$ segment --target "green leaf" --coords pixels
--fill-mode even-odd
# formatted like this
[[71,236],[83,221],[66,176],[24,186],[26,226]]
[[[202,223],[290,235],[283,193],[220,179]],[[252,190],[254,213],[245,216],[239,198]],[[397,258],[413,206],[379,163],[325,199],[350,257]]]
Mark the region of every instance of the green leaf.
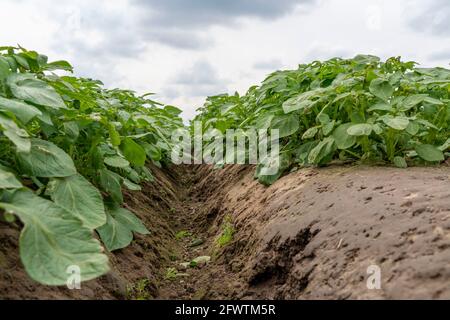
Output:
[[109,211],[112,216],[118,221],[132,231],[143,235],[147,235],[151,233],[150,232],[145,226],[142,222],[135,214],[128,210],[123,208],[117,208],[117,209]]
[[444,144],[437,149],[442,150],[440,151],[444,152],[448,149],[450,148],[450,138],[448,138]]
[[302,139],[305,140],[311,139],[315,137],[319,130],[319,128],[318,127],[314,127],[309,129],[303,134]]
[[387,103],[383,102],[381,102],[374,105],[368,109],[369,112],[378,111],[384,111],[388,112],[393,110],[391,105]]
[[12,172],[5,170],[1,167],[0,168],[0,189],[19,189],[23,187],[21,183]]
[[410,123],[408,119],[404,117],[394,117],[396,118],[388,117],[384,117],[383,120],[384,123],[388,126],[396,130],[402,131],[406,129]]
[[18,66],[16,60],[12,57],[5,57],[6,61],[7,60],[11,70],[13,71],[11,72],[17,72]]
[[429,128],[437,130],[438,130],[440,129],[433,124],[426,120],[422,119],[417,119],[415,122],[424,126],[428,129]]
[[135,169],[139,170],[140,175],[144,178],[145,181],[149,182],[153,182],[154,180],[153,174],[151,172],[147,167],[140,167],[142,168],[137,168]]
[[80,132],[79,126],[78,125],[76,121],[72,121],[68,122],[65,122],[63,126],[64,126],[64,130],[66,134],[69,138],[73,140],[77,140],[79,136]]
[[24,173],[30,176],[49,178],[58,177],[67,177],[78,174],[73,161],[68,154],[54,144],[50,142],[38,139],[31,139],[31,149],[30,153],[20,152],[17,154],[20,166]]
[[265,130],[269,128],[271,124],[273,119],[274,119],[275,115],[270,113],[266,113],[261,115],[255,120],[255,128],[259,130]]
[[376,123],[373,126],[373,132],[378,135],[379,135],[383,134],[384,130],[384,129],[380,124]]
[[371,82],[369,90],[375,96],[383,100],[384,101],[388,101],[392,96],[394,92],[394,89],[389,82],[389,81],[381,79],[377,78],[379,79],[375,79]]
[[3,82],[4,83],[8,76],[11,72],[10,70],[10,66],[7,60],[1,56],[0,57],[0,89]]
[[112,124],[110,124],[108,128],[109,130],[109,135],[111,142],[112,145],[116,147],[120,146],[121,142],[121,138],[119,133],[117,132],[116,127]]
[[270,157],[270,156],[262,160],[260,164],[258,165],[256,170],[255,177],[259,179],[257,180],[264,185],[269,186],[276,182],[283,174],[288,167],[290,166],[291,162],[290,158],[287,153],[281,153],[279,156],[279,161]]
[[40,116],[43,114],[40,110],[33,106],[18,100],[8,99],[0,97],[0,110],[8,111],[12,113],[24,124],[26,124],[36,116]]
[[284,102],[282,106],[283,110],[286,114],[296,111],[302,111],[302,113],[307,113],[319,100],[312,101],[321,95],[323,91],[322,87],[317,89],[308,91],[297,95],[291,98]]
[[443,152],[436,147],[432,145],[427,144],[424,144],[416,146],[415,150],[419,156],[421,158],[426,161],[431,162],[438,162],[443,161],[445,160]]
[[300,123],[299,119],[297,115],[293,114],[294,115],[287,115],[277,116],[272,120],[271,127],[272,130],[279,130],[279,135],[280,139],[286,137],[290,136],[296,133],[297,133],[300,128]]
[[323,135],[326,136],[330,135],[334,128],[335,128],[336,122],[337,121],[333,120],[332,121],[328,123],[323,126],[322,131]]
[[430,97],[426,97],[423,101],[429,104],[436,105],[442,105],[445,103],[441,101],[441,100]]
[[99,191],[88,181],[82,175],[75,175],[70,177],[54,179],[49,183],[48,190],[52,199],[55,203],[73,214],[80,220],[81,220],[84,226],[93,230],[105,224],[106,222],[106,216],[102,197]]
[[67,271],[69,267],[76,266],[80,268],[82,281],[88,281],[107,273],[109,269],[107,256],[102,253],[102,248],[99,242],[93,238],[91,230],[82,226],[81,222],[73,215],[52,202],[36,196],[30,191],[21,190],[16,192],[8,203],[0,203],[0,207],[8,211],[14,212],[21,219],[25,226],[20,237],[20,255],[26,270],[30,277],[41,284],[59,286],[66,285],[70,275]]
[[98,234],[99,234],[102,241],[108,250],[111,252],[128,247],[131,243],[133,239],[133,235],[132,231],[115,219],[111,214],[107,213],[107,223],[103,226],[97,229]]
[[103,169],[99,171],[100,179],[100,184],[104,191],[108,193],[112,198],[113,200],[119,204],[123,204],[123,197],[121,185],[121,177],[113,172],[110,171],[106,169]]
[[62,70],[65,71],[73,72],[73,68],[69,62],[65,61],[55,61],[50,63],[49,63],[44,66],[44,69],[48,71]]
[[404,112],[409,110],[413,108],[424,101],[424,100],[427,96],[428,95],[420,94],[415,94],[417,95],[412,95],[405,98],[402,102],[400,108],[400,110]]
[[30,66],[26,58],[23,57],[19,55],[14,55],[14,58],[20,66],[28,70],[30,69]]
[[333,132],[333,137],[335,141],[337,148],[341,150],[345,150],[350,148],[353,147],[356,142],[356,137],[348,134],[348,129],[354,124],[350,123],[345,124],[341,125]]
[[125,168],[130,166],[130,163],[125,159],[119,156],[111,156],[113,157],[108,157],[104,159],[105,164],[106,164],[111,167],[118,168]]
[[415,122],[410,121],[410,122],[407,128],[406,127],[406,132],[414,136],[419,133],[420,129],[420,125]]
[[31,144],[28,133],[24,130],[18,127],[18,125],[11,119],[5,116],[0,113],[0,131],[3,131],[3,133],[10,141],[14,143],[17,148],[17,152],[30,152],[31,148]]
[[125,138],[122,142],[120,146],[120,148],[124,155],[127,160],[132,164],[136,166],[145,166],[146,160],[146,153],[144,149],[138,144],[133,140],[129,138]]
[[317,121],[319,121],[321,125],[325,126],[325,125],[330,123],[331,121],[330,116],[328,114],[321,112],[317,117]]
[[287,114],[296,111],[303,111],[301,112],[309,111],[310,108],[315,105],[316,102],[306,99],[310,97],[310,96],[309,92],[307,92],[299,96],[295,97],[294,97],[290,99],[283,103],[283,111]]
[[127,179],[124,179],[124,185],[128,190],[135,191],[141,191],[142,189],[140,185],[134,183]]
[[146,235],[150,232],[135,215],[129,211],[123,208],[115,208],[107,210],[107,223],[103,226],[97,229],[97,231],[106,247],[110,252],[117,250],[122,249],[130,245],[133,239],[133,231],[139,233]]
[[395,166],[399,168],[407,168],[408,166],[406,161],[404,157],[400,157],[398,156],[396,157],[395,157],[393,161],[394,161]]
[[347,130],[348,135],[353,136],[368,136],[372,133],[373,129],[373,125],[369,124],[357,124],[349,127]]
[[144,143],[143,146],[145,150],[148,157],[154,161],[161,161],[162,159],[162,154],[160,150],[152,144]]
[[166,106],[165,105],[164,110],[167,112],[175,116],[176,116],[180,115],[183,111],[178,108],[174,106],[168,106],[170,105]]
[[12,74],[7,78],[7,83],[14,97],[37,105],[58,109],[65,109],[66,106],[60,95],[55,90],[55,89],[42,80],[39,80],[28,74]]
[[308,157],[308,162],[312,164],[321,164],[323,160],[326,160],[332,156],[336,149],[336,146],[334,138],[330,137],[329,137],[319,143],[310,153]]
[[308,162],[309,155],[312,150],[317,146],[319,142],[315,141],[310,141],[300,146],[295,152],[296,157],[296,161],[302,166],[306,166],[312,164]]

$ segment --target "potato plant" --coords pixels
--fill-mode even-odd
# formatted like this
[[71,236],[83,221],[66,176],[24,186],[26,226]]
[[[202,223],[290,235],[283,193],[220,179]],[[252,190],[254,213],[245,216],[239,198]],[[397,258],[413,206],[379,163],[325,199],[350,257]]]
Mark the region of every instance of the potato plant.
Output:
[[179,116],[182,111],[172,106],[164,106],[150,99],[151,95],[137,96],[133,91],[104,89],[100,81],[58,74],[72,72],[72,66],[66,61],[49,62],[46,56],[23,48],[0,47],[0,208],[6,221],[13,221],[17,216],[23,225],[20,241],[20,256],[27,272],[34,280],[47,285],[65,285],[68,277],[67,269],[72,266],[79,266],[83,282],[95,278],[108,271],[108,261],[101,244],[94,236],[94,230],[98,233],[105,247],[111,251],[127,247],[133,239],[133,233],[149,234],[147,228],[133,213],[123,208],[123,187],[133,191],[141,189],[140,183],[154,179],[146,164],[150,160],[158,166],[168,161],[171,148],[170,136],[172,131],[184,125]]
[[299,66],[297,70],[278,71],[268,76],[260,86],[251,87],[244,96],[225,94],[209,97],[194,121],[202,121],[204,130],[217,129],[224,133],[228,129],[279,129],[282,146],[280,153],[281,165],[276,175],[269,176],[256,175],[263,184],[272,184],[285,172],[293,166],[327,165],[335,161],[357,162],[377,164],[391,164],[403,168],[412,165],[437,164],[449,156],[450,140],[450,70],[443,68],[419,68],[415,62],[403,62],[398,58],[391,58],[383,63],[377,56],[359,55],[352,59],[333,59],[323,62],[317,61]]

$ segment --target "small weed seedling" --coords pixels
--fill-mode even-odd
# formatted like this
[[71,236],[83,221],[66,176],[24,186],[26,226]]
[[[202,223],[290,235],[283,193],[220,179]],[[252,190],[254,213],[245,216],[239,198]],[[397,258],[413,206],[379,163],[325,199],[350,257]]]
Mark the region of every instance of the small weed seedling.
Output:
[[148,300],[152,298],[152,297],[149,291],[150,285],[150,280],[148,279],[141,279],[134,284],[127,287],[127,299],[132,300]]
[[217,245],[219,248],[227,246],[228,244],[232,242],[234,238],[235,230],[230,216],[227,216],[222,227],[222,232],[221,236],[217,239]]
[[176,240],[180,241],[186,238],[192,237],[193,236],[192,233],[191,233],[187,231],[181,231],[177,233],[175,237],[176,239]]

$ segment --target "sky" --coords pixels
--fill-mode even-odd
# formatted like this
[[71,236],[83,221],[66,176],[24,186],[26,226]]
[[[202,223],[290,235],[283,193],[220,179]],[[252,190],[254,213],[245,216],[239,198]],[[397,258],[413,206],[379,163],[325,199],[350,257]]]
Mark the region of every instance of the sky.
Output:
[[269,73],[281,69],[295,69],[298,64],[335,57],[351,58],[357,54],[372,54],[385,58],[396,56],[419,62],[423,66],[450,66],[450,0],[193,0],[4,0],[0,0],[0,45],[19,45],[48,55],[51,60],[68,60],[75,66],[75,75],[102,80],[108,88],[132,89],[141,94],[149,92],[157,93],[156,99],[166,104],[176,105],[182,109],[184,119],[191,119],[209,95],[238,92],[244,94],[249,87],[262,81]]

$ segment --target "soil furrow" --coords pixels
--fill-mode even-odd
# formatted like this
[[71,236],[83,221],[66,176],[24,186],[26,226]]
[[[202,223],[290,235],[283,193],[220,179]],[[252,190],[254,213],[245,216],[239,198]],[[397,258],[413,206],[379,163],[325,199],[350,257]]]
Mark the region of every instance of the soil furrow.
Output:
[[[229,166],[220,171],[204,166],[161,168],[152,168],[156,182],[145,185],[142,192],[126,193],[126,207],[135,212],[152,232],[150,236],[136,236],[131,246],[111,254],[112,270],[107,276],[83,284],[81,291],[39,286],[27,277],[21,264],[17,248],[20,226],[0,223],[0,298],[63,299],[316,299],[410,299],[450,298],[450,167],[400,169],[369,167],[337,167],[303,169],[285,176],[268,189],[254,180],[254,168],[244,166]],[[368,272],[373,265],[380,269],[381,289],[373,290],[367,286]]]

